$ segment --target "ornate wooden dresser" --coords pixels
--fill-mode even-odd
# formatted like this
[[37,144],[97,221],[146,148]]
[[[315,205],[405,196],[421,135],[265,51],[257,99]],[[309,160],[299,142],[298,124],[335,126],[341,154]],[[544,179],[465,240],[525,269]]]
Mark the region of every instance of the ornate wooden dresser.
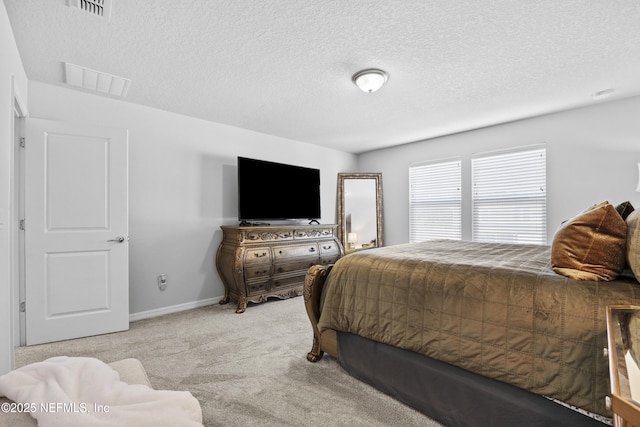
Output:
[[336,236],[337,225],[285,225],[283,226],[222,226],[223,238],[217,252],[216,261],[217,270],[225,286],[225,298],[219,303],[224,304],[231,300],[238,301],[236,312],[241,313],[245,311],[248,302],[258,303],[266,301],[268,297],[277,297],[282,299],[301,295],[305,275],[310,266],[318,264],[326,265],[334,263],[345,253]]

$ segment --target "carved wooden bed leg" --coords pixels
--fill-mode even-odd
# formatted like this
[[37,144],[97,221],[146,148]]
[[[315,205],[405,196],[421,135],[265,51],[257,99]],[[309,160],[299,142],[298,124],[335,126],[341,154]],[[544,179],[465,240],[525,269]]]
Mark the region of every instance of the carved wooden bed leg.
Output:
[[321,265],[313,265],[308,271],[305,277],[303,293],[304,297],[304,301],[308,316],[312,326],[314,335],[312,349],[307,355],[307,359],[311,362],[316,362],[321,359],[323,355],[323,351],[320,344],[320,333],[317,327],[320,315],[320,299],[324,283],[332,267],[331,265],[326,267]]

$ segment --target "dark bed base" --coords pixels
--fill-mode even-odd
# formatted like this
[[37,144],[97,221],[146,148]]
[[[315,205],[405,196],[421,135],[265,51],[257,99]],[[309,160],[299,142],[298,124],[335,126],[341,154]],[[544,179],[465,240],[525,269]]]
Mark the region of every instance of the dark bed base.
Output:
[[411,351],[401,349],[347,333],[337,332],[338,361],[349,374],[369,384],[446,426],[482,427],[493,426],[559,426],[602,427],[606,424],[546,398],[505,383],[477,375],[465,370],[427,357]]

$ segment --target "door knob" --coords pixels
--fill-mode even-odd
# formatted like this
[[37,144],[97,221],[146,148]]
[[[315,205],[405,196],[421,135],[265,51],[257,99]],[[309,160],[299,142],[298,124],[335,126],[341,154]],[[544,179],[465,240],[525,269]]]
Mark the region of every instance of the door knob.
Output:
[[125,238],[121,236],[120,236],[113,239],[108,240],[108,242],[112,242],[123,243],[125,240]]

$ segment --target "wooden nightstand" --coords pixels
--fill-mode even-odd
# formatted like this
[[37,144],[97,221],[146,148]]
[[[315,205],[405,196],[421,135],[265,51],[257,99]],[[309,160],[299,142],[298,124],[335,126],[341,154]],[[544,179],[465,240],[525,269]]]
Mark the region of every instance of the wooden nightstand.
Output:
[[613,412],[613,425],[619,427],[640,426],[640,306],[622,305],[612,305],[607,307],[607,320],[608,350],[611,391],[611,408]]

